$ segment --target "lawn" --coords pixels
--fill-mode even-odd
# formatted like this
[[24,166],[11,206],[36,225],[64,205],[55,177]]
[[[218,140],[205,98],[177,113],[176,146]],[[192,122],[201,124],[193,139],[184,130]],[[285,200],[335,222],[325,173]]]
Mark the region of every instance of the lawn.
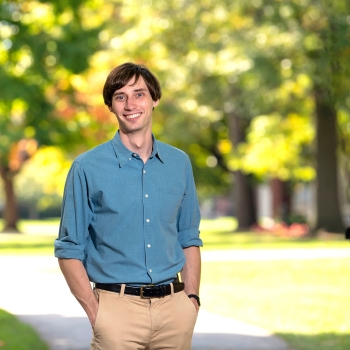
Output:
[[42,341],[30,326],[22,323],[14,316],[0,309],[0,348],[4,350],[49,350],[48,346]]
[[[267,329],[283,338],[296,350],[350,350],[350,319],[349,314],[350,300],[348,291],[350,284],[350,258],[329,258],[310,260],[297,259],[290,260],[203,262],[201,292],[202,305],[206,310],[241,320]],[[321,248],[329,248],[350,249],[349,243],[340,236],[331,236],[324,240],[317,238],[310,239],[284,238],[263,234],[257,234],[252,232],[240,233],[233,232],[236,226],[235,219],[226,218],[213,220],[203,220],[201,226],[201,236],[204,242],[203,252],[211,250],[292,249],[300,249],[311,250]],[[0,254],[53,254],[52,244],[55,238],[58,226],[58,220],[52,220],[45,222],[22,222],[20,227],[26,235],[0,235]]]
[[[350,259],[332,258],[334,259],[294,260],[203,262],[202,271],[201,297],[203,308],[222,315],[235,318],[267,329],[283,338],[296,350],[350,350],[350,319],[349,314],[350,300],[348,291],[350,286]],[[327,240],[298,238],[283,238],[265,234],[245,233],[231,233],[237,223],[232,219],[202,221],[201,235],[205,245],[203,251],[222,249],[303,249],[308,250],[326,248],[350,249],[350,244],[341,235],[327,236]]]
[[[212,220],[202,220],[201,225],[201,237],[204,243],[203,251],[212,250],[253,249],[270,249],[293,248],[299,249],[322,248],[345,248],[349,246],[342,238],[336,235],[333,239],[326,240],[314,239],[283,238],[265,234],[258,234],[251,232],[233,232],[237,226],[236,220],[232,218],[221,218]],[[0,254],[11,254],[33,255],[37,254],[44,255],[53,255],[53,243],[58,234],[59,220],[55,219],[38,221],[22,220],[19,223],[19,229],[24,234],[0,234]],[[3,223],[0,219],[0,231]]]
[[200,229],[201,231],[201,237],[204,243],[203,250],[221,250],[244,249],[280,249],[284,248],[288,249],[333,248],[345,248],[350,247],[344,240],[344,235],[329,235],[326,240],[318,238],[306,238],[278,237],[277,235],[249,232],[233,232],[237,227],[237,221],[233,218],[218,218],[220,219],[206,220],[208,219],[202,220]]
[[350,301],[348,292],[350,284],[350,259],[318,259],[314,260],[249,261],[219,262],[203,262],[201,296],[203,308],[218,314],[235,318],[267,329],[287,340],[297,350],[341,350],[350,349],[350,324],[349,311]]
[[[19,229],[23,234],[12,234],[0,233],[0,255],[53,255],[53,247],[54,241],[58,233],[59,219],[52,219],[50,220],[45,220],[41,221],[33,220],[21,220],[19,223]],[[3,223],[0,220],[0,231]]]

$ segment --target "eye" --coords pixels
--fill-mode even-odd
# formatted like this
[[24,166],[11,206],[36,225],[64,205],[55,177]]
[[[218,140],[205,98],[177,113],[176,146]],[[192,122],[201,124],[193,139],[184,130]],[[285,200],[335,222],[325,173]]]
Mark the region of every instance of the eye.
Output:
[[120,101],[124,101],[126,99],[125,95],[117,95],[115,98],[115,100]]
[[140,92],[136,94],[136,98],[137,96],[138,98],[144,96],[144,93],[142,92]]

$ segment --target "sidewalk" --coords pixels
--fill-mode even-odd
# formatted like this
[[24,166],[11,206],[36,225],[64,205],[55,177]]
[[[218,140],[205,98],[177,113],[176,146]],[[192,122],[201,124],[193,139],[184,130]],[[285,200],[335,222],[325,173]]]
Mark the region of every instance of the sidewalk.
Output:
[[[89,350],[89,343],[91,336],[91,328],[83,310],[71,294],[59,270],[56,259],[52,257],[26,257],[4,256],[0,258],[1,273],[1,281],[6,281],[9,288],[0,288],[0,307],[18,316],[24,321],[34,326],[42,337],[50,346],[51,350]],[[225,317],[210,313],[204,310],[200,310],[193,340],[193,350],[289,350],[288,346],[280,339],[259,328]],[[206,261],[206,252],[202,255]]]

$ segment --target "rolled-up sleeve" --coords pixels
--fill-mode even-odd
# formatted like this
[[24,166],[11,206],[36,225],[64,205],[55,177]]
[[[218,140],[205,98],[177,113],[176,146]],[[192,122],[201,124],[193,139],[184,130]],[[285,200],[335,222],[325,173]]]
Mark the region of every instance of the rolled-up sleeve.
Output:
[[178,226],[178,236],[180,244],[184,248],[192,246],[201,246],[203,245],[202,241],[199,236],[200,213],[198,199],[195,186],[191,164],[188,158],[186,169],[186,190],[178,214],[178,218],[177,222]]
[[79,162],[75,161],[70,170],[67,177],[64,193],[60,226],[59,231],[59,236],[55,243],[55,256],[58,258],[62,258],[84,260],[85,256],[86,245],[89,235],[88,227],[92,217],[92,207],[88,192],[87,178]]

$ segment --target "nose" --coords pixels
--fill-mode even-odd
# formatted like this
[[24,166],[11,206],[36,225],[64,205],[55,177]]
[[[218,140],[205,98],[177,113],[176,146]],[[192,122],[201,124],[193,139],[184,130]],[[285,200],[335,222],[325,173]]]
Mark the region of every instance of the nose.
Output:
[[127,110],[131,110],[135,108],[136,107],[135,103],[132,98],[128,98],[126,101],[124,108]]

